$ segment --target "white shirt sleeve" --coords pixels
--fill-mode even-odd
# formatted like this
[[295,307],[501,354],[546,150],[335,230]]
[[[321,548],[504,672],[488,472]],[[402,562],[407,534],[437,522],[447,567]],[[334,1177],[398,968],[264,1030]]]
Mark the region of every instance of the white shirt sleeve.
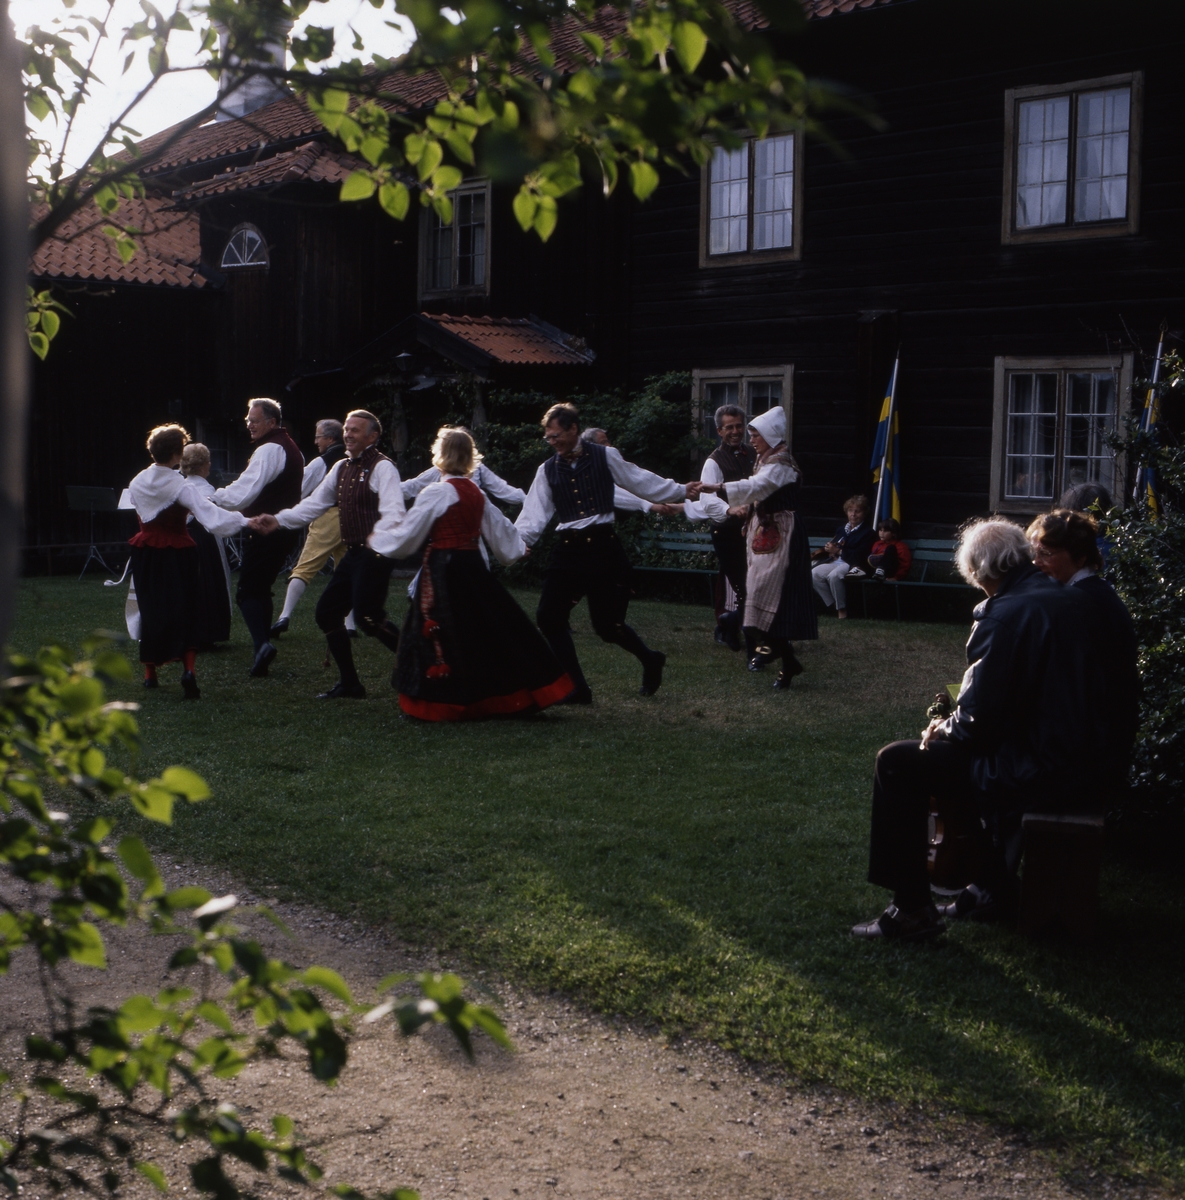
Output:
[[369,480],[370,489],[379,497],[379,517],[366,542],[372,550],[389,558],[400,557],[395,548],[398,532],[406,519],[407,511],[403,498],[401,478],[394,462],[390,460],[380,460],[371,472]]
[[787,464],[774,461],[760,466],[750,479],[732,482],[725,485],[729,507],[757,503],[798,479],[798,472]]
[[435,466],[431,466],[415,477],[402,482],[402,493],[405,504],[409,503],[417,497],[428,485],[441,480],[441,473]]
[[491,497],[509,504],[520,505],[525,504],[526,494],[522,489],[509,484],[483,464],[479,464],[474,476],[474,482]]
[[440,480],[426,485],[418,495],[414,507],[407,511],[397,529],[390,534],[382,550],[372,544],[372,548],[393,558],[403,558],[411,556],[423,546],[429,535],[434,524],[459,499],[458,490]]
[[650,501],[645,500],[622,488],[615,485],[614,490],[614,508],[623,511],[634,511],[646,513],[650,511]]
[[342,465],[348,460],[342,459],[331,468],[317,488],[299,503],[291,508],[283,510],[275,515],[281,527],[289,529],[297,529],[302,528],[337,504],[337,483]]
[[683,500],[686,494],[685,485],[666,479],[626,461],[615,447],[605,447],[605,453],[609,468],[615,482],[627,491],[655,503]]
[[221,508],[232,510],[241,510],[251,504],[265,486],[282,473],[286,460],[284,448],[274,441],[256,447],[245,470],[233,483],[215,492],[213,500]]
[[[212,534],[219,537],[232,536],[246,526],[247,520],[238,511],[226,511],[214,505],[203,493],[204,489],[196,482],[187,480],[178,497],[179,502],[189,509],[195,519]],[[204,479],[199,482],[209,487]]]
[[522,558],[526,552],[526,544],[514,524],[494,505],[488,502],[484,506],[481,527],[481,535],[501,564],[507,565]]
[[[699,500],[684,500],[684,515],[689,521],[710,520],[719,523],[726,519],[728,506],[723,499],[712,493],[703,493]],[[701,470],[701,481],[711,484],[723,483],[722,471],[716,461],[709,457],[705,461]]]
[[323,458],[317,455],[306,464],[303,472],[301,494],[302,499],[307,498],[324,479],[327,473],[327,469]]
[[551,487],[545,475],[545,464],[541,464],[538,468],[515,525],[527,546],[533,545],[543,533],[555,512],[555,505]]

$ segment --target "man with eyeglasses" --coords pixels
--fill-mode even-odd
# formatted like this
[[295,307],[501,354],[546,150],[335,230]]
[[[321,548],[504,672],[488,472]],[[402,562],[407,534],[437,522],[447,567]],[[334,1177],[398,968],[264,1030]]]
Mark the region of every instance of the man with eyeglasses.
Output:
[[[246,469],[233,483],[215,492],[210,499],[221,508],[241,512],[247,519],[291,507],[300,502],[304,462],[298,447],[281,425],[282,407],[269,397],[250,400],[245,424],[254,447]],[[265,534],[251,528],[244,537],[236,601],[253,640],[254,654],[249,676],[265,677],[277,651],[270,639],[273,611],[272,586],[299,538],[298,530],[281,529]]]
[[554,516],[558,518],[557,539],[551,555],[536,616],[538,627],[576,687],[564,703],[591,704],[593,695],[579,664],[569,626],[570,611],[586,596],[593,629],[602,640],[618,645],[637,658],[644,668],[640,694],[653,695],[661,685],[666,655],[648,648],[632,627],[625,623],[629,599],[631,566],[614,528],[615,485],[656,504],[699,496],[700,483],[683,485],[628,463],[616,449],[582,440],[577,410],[570,404],[554,404],[543,417],[544,439],[556,453],[538,468],[516,526],[529,548],[538,540]]

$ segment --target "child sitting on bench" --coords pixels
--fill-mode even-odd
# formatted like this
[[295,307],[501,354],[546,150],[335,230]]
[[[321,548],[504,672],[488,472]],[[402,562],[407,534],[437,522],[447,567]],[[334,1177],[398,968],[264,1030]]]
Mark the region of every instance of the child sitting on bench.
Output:
[[892,518],[884,518],[877,525],[877,539],[869,554],[868,560],[878,580],[900,580],[907,577],[912,563],[912,551],[900,538],[901,528],[899,522]]

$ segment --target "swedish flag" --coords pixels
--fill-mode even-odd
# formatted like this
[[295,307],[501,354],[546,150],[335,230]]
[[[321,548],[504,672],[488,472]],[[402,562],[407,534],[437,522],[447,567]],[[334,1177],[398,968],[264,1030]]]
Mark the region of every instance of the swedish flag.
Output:
[[895,395],[899,364],[898,358],[894,364],[890,381],[882,406],[870,466],[874,483],[878,485],[875,507],[873,515],[874,524],[888,517],[901,521],[901,508],[899,490],[899,418],[895,402]]

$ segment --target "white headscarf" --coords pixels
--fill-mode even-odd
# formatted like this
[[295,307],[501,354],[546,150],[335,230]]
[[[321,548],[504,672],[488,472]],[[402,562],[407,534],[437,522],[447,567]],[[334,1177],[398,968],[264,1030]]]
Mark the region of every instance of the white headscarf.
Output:
[[750,421],[748,426],[750,430],[754,430],[764,439],[772,450],[786,441],[786,420],[785,411],[782,405],[778,405],[755,417]]

